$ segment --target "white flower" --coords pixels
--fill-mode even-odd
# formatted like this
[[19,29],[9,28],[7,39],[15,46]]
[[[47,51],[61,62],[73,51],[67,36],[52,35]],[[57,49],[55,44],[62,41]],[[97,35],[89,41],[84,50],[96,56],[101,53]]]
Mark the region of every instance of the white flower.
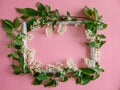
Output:
[[21,49],[22,52],[27,53],[27,46],[23,45]]
[[97,61],[100,59],[100,51],[96,49],[94,51],[94,60]]
[[32,25],[31,24],[30,28],[32,31],[36,28]]
[[40,24],[40,19],[37,19],[36,23],[39,24]]
[[96,37],[91,30],[87,29],[86,31],[85,29],[85,32],[87,39],[91,39],[89,40],[94,41]]
[[55,65],[48,64],[46,67],[46,72],[55,73],[56,71]]
[[22,25],[21,25],[16,29],[19,31],[21,31],[22,27]]
[[35,50],[33,50],[27,49],[27,55],[34,55],[35,54]]
[[52,26],[48,26],[45,31],[45,33],[48,37],[49,36],[52,34]]
[[63,72],[64,65],[61,63],[56,63],[56,70],[61,73]]
[[66,31],[67,27],[66,28],[66,23],[60,23],[57,31],[58,34],[61,34]]
[[91,67],[95,67],[96,61],[95,60],[91,60],[87,58],[84,58],[85,63],[87,66],[91,68]]
[[32,63],[30,67],[30,70],[37,72],[41,72],[42,69],[41,66],[42,68],[41,64],[42,66],[41,62],[38,62],[36,61]]
[[27,38],[28,40],[32,40],[33,39],[33,35],[31,34],[27,34]]
[[67,62],[67,66],[71,69],[76,70],[78,69],[76,65],[71,59],[67,59],[66,64]]
[[28,65],[31,65],[33,63],[34,59],[34,57],[28,57],[27,60]]

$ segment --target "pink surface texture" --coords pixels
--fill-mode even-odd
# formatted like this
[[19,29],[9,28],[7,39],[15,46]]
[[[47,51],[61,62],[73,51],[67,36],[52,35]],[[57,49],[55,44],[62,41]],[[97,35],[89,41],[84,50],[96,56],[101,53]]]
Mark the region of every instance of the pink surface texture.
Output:
[[[100,49],[102,53],[101,57],[100,61],[99,61],[101,65],[105,70],[105,72],[101,74],[100,78],[95,81],[91,82],[87,85],[84,86],[80,85],[76,85],[74,79],[70,79],[68,82],[64,83],[59,83],[59,85],[55,88],[49,87],[51,88],[45,88],[42,85],[38,86],[31,85],[32,79],[29,75],[19,75],[17,76],[12,73],[12,70],[10,66],[11,65],[11,61],[6,57],[10,50],[6,48],[7,45],[9,41],[6,35],[6,33],[1,27],[1,23],[0,26],[0,90],[120,90],[120,52],[120,17],[120,0],[0,0],[0,19],[2,19],[6,18],[12,20],[17,16],[21,16],[15,11],[15,7],[25,8],[26,7],[30,7],[35,8],[35,4],[38,2],[42,2],[44,4],[48,4],[53,8],[51,9],[55,9],[57,8],[60,12],[60,13],[64,15],[67,11],[70,11],[73,16],[82,16],[81,12],[82,8],[86,5],[89,7],[93,8],[94,7],[98,9],[100,15],[103,15],[104,19],[104,20],[108,25],[107,29],[103,31],[100,31],[100,33],[104,33],[107,37],[106,41],[108,42]],[[63,35],[59,35],[54,32],[50,37],[46,37],[44,33],[44,31],[46,27],[40,30],[31,32],[34,36],[33,40],[27,42],[29,43],[28,47],[35,50],[35,59],[42,62],[44,66],[49,63],[53,64],[57,62],[65,62],[66,59],[69,58],[73,59],[76,64],[81,67],[84,66],[83,58],[85,57],[89,57],[89,48],[84,45],[84,43],[86,40],[85,36],[84,29],[83,27],[68,26],[67,30]]]

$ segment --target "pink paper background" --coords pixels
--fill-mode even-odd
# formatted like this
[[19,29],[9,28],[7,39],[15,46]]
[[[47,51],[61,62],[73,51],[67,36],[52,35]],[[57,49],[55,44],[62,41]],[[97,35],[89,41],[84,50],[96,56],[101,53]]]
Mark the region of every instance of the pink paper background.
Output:
[[[92,8],[93,7],[97,8],[100,14],[104,16],[104,20],[108,25],[107,30],[100,32],[103,33],[107,36],[107,42],[101,49],[102,53],[100,62],[101,66],[105,69],[105,72],[101,74],[100,78],[95,81],[92,82],[85,86],[77,85],[75,84],[74,79],[70,79],[68,82],[64,83],[59,83],[59,85],[55,88],[45,88],[42,86],[35,86],[31,85],[32,79],[29,75],[21,76],[23,75],[17,76],[16,76],[12,73],[12,69],[10,68],[11,62],[6,56],[9,52],[9,51],[6,47],[7,44],[9,40],[8,39],[5,32],[0,25],[0,90],[120,90],[120,53],[119,55],[120,47],[120,39],[119,41],[120,35],[120,17],[119,19],[120,13],[120,0],[65,0],[14,0],[0,0],[0,19],[5,18],[13,20],[16,16],[20,16],[16,12],[14,8],[17,7],[35,7],[35,5],[38,1],[44,3],[44,4],[48,4],[53,8],[51,9],[56,9],[56,8],[60,10],[61,14],[65,14],[65,12],[69,10],[70,11],[72,15],[79,16],[81,15],[80,10],[86,5]],[[44,28],[43,27],[42,32],[38,31],[30,32],[35,35],[33,40],[28,42],[29,43],[29,47],[35,49],[36,51],[35,56],[36,60],[39,60],[45,65],[49,63],[54,64],[52,63],[59,62],[64,62],[66,58],[70,58],[74,59],[75,63],[80,66],[84,65],[82,58],[89,56],[89,48],[87,48],[84,44],[85,40],[86,42],[84,31],[85,30],[81,27],[76,27],[68,26],[68,30],[62,35],[58,35],[55,33],[51,36],[50,37],[46,37],[43,33]]]

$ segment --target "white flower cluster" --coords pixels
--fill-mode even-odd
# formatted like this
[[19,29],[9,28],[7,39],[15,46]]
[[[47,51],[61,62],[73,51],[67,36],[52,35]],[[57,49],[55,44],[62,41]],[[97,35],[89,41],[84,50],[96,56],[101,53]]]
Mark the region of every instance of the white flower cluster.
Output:
[[95,49],[94,52],[93,57],[96,62],[100,59],[100,51],[97,49]]
[[58,34],[61,34],[65,32],[67,28],[66,25],[66,23],[60,23],[57,31]]
[[32,40],[33,39],[33,35],[31,34],[27,34],[27,40]]
[[30,70],[33,72],[42,72],[43,71],[41,62],[36,61],[32,62],[32,64],[30,66]]
[[[60,23],[58,27],[57,33],[60,34],[64,33],[66,31],[67,27],[66,28],[66,23]],[[48,24],[48,27],[47,27],[45,32],[47,36],[50,36],[51,35],[53,30],[51,25]]]
[[30,29],[33,30],[38,30],[40,27],[39,28],[40,20],[38,19],[32,23],[34,24],[30,26]]
[[86,31],[85,29],[85,32],[87,39],[92,40],[90,41],[94,41],[96,38],[96,37],[91,30],[87,29]]
[[17,29],[17,31],[22,31],[22,25],[20,25]]
[[42,70],[42,66],[41,62],[39,62],[35,60],[34,59],[34,55],[35,51],[33,50],[29,50],[28,48],[26,55],[27,53],[28,58],[27,56],[27,63],[30,68],[30,69],[32,73],[35,72],[41,72]]
[[27,61],[28,65],[31,65],[33,63],[34,59],[34,55],[35,51],[34,50],[30,50],[28,48],[26,53],[27,55]]
[[17,28],[13,31],[13,35],[15,35],[16,37],[16,35],[21,33],[22,31],[22,25],[19,25],[21,26],[17,26],[19,27]]
[[88,58],[84,58],[85,64],[89,67],[91,67],[89,68],[95,67],[96,61],[94,60],[92,60]]
[[52,26],[48,24],[48,26],[45,31],[46,36],[50,36],[52,33]]
[[58,72],[62,73],[63,71],[63,69],[64,65],[60,63],[59,63],[55,65],[48,64],[45,69],[46,72],[53,73]]
[[66,63],[68,68],[72,69],[73,70],[78,70],[78,68],[75,63],[74,63],[72,59],[67,59]]

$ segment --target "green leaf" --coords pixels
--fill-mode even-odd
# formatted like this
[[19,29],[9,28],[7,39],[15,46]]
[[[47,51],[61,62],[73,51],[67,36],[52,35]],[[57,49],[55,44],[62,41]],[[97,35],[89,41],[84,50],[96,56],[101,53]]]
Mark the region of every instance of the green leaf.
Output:
[[13,22],[9,20],[5,19],[6,20],[2,20],[2,27],[7,33],[8,37],[11,37],[14,26]]
[[16,8],[16,11],[22,14],[24,14],[30,16],[37,16],[38,15],[37,11],[31,8]]
[[18,12],[22,14],[26,14],[26,10],[22,8],[15,8],[17,12]]
[[98,34],[97,37],[100,37],[98,38],[102,39],[106,38],[105,35],[101,34]]
[[56,16],[58,19],[60,16],[59,11],[57,9],[55,10]]
[[37,6],[39,16],[46,17],[47,15],[47,11],[46,13],[45,8],[43,4],[38,2],[36,6]]
[[52,77],[54,75],[51,73],[46,73],[47,77]]
[[43,80],[49,79],[48,78],[46,74],[42,72],[43,73],[39,73],[36,77],[36,79],[44,81]]
[[92,79],[92,76],[87,75],[83,75],[81,78],[81,84],[84,85],[88,84]]
[[98,41],[97,43],[97,47],[100,48],[104,45],[106,41]]
[[18,39],[14,39],[14,44],[17,45],[22,45],[23,41],[22,43],[22,40]]
[[40,26],[42,27],[46,24],[47,20],[44,16],[40,21]]
[[34,85],[40,85],[43,81],[36,79],[31,83]]
[[17,75],[21,73],[21,71],[19,67],[13,64],[14,65],[11,65],[14,71],[12,72]]
[[85,15],[89,16],[90,18],[92,15],[92,10],[87,7],[88,6],[85,6],[84,11]]
[[74,76],[79,76],[80,78],[81,74],[81,70],[76,70],[73,75]]
[[94,9],[93,7],[93,13],[92,13],[94,18],[96,19],[94,20],[98,20],[98,12],[95,7]]
[[81,82],[81,77],[78,77],[76,80],[76,84],[82,83]]
[[28,15],[24,15],[20,17],[25,20],[26,19],[30,16]]
[[68,20],[72,20],[70,13],[67,11],[67,18]]
[[19,26],[20,24],[19,20],[20,19],[16,18],[14,20],[14,26],[15,28]]
[[32,26],[35,20],[36,22],[36,18],[31,18],[31,19],[27,21],[27,31],[28,33],[31,29],[30,28],[31,24]]
[[87,74],[88,75],[96,73],[95,72],[93,69],[89,68],[81,68],[80,71],[81,69],[82,73]]
[[55,79],[50,79],[45,85],[45,87],[47,87],[51,86],[56,87],[58,85],[58,81]]
[[37,11],[31,8],[25,8],[26,14],[30,16],[37,16],[38,15]]
[[30,73],[30,70],[28,66],[26,65],[24,70],[24,74]]
[[85,25],[85,29],[93,30],[94,28],[95,26],[96,28],[95,22],[90,20],[86,20],[83,22]]
[[61,74],[60,77],[62,82],[65,82],[69,80],[69,77],[65,76],[63,75],[65,74]]
[[95,74],[97,75],[94,75],[92,79],[95,80],[100,77],[100,74]]
[[61,75],[61,73],[60,72],[56,72],[55,75],[56,77],[60,77]]
[[53,20],[52,22],[51,20],[53,31],[55,27],[54,28],[55,24],[56,26],[57,20]]
[[102,24],[98,24],[97,28],[101,30],[105,29],[107,26],[107,24],[101,23]]
[[51,10],[51,9],[49,5],[46,5],[46,11],[48,14]]
[[96,47],[96,43],[94,42],[89,42],[85,44],[88,45],[90,47]]
[[23,68],[24,64],[24,58],[20,58],[19,64],[21,65],[19,66]]

